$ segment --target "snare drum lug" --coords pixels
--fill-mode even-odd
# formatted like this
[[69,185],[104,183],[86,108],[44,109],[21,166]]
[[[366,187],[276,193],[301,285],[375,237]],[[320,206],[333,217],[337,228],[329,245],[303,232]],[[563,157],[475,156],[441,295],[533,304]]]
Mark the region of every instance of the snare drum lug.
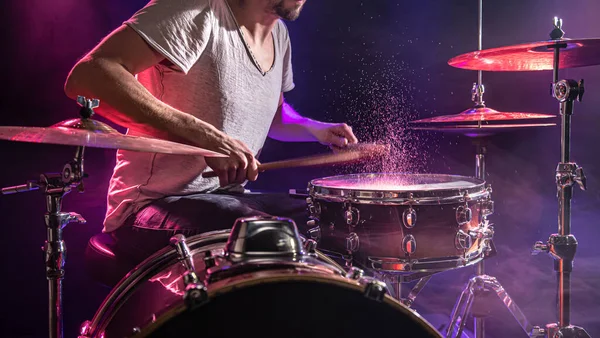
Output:
[[306,199],[308,207],[308,211],[311,217],[316,218],[320,216],[321,212],[321,207],[319,203],[317,202],[313,202],[313,201],[310,197]]
[[416,225],[417,219],[417,214],[415,210],[411,206],[403,212],[402,219],[403,223],[406,228],[411,229]]
[[465,232],[462,230],[458,230],[458,231],[455,238],[455,247],[459,250],[465,250],[465,251],[471,248],[473,241],[473,237],[469,234]]
[[417,245],[416,240],[414,236],[409,234],[404,237],[402,243],[402,248],[405,254],[409,256],[415,252],[417,247]]
[[315,240],[309,239],[305,241],[304,245],[304,249],[307,254],[315,254],[316,252],[317,247],[317,243]]
[[308,230],[308,234],[312,240],[317,241],[317,242],[320,241],[321,235],[321,230],[320,226],[316,226],[316,227],[311,228]]
[[481,212],[483,217],[485,217],[493,214],[494,210],[494,202],[491,200],[486,200],[481,203]]
[[360,244],[359,240],[359,236],[356,233],[352,232],[347,236],[346,241],[346,247],[348,252],[351,253],[358,251]]
[[346,277],[353,280],[357,280],[361,279],[364,275],[364,271],[362,269],[355,267],[350,267],[350,268],[346,274]]
[[310,227],[315,227],[316,225],[316,220],[314,219],[310,219],[312,220],[307,221],[306,225]]
[[347,225],[354,227],[359,223],[360,219],[360,211],[356,208],[352,207],[348,207],[348,208],[344,213],[345,220]]
[[372,280],[366,285],[364,293],[364,296],[370,299],[381,302],[384,298],[386,293],[387,293],[387,288],[385,283],[381,281],[377,280]]
[[469,208],[468,204],[465,203],[465,205],[458,206],[456,210],[456,220],[459,226],[465,225],[465,224],[469,223],[472,219],[472,212],[471,208]]

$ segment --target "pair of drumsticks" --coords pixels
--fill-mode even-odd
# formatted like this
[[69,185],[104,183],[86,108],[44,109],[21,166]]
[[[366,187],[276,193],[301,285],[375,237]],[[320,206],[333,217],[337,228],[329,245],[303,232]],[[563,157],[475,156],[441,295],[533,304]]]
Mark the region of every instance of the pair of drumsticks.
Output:
[[[364,160],[387,155],[390,150],[390,145],[380,144],[364,143],[366,144],[353,144],[329,154],[317,155],[299,158],[263,163],[258,166],[258,171],[263,172],[269,170],[289,168],[306,167],[327,165],[340,164],[346,164],[358,162]],[[204,178],[217,177],[217,173],[209,171],[202,174]]]

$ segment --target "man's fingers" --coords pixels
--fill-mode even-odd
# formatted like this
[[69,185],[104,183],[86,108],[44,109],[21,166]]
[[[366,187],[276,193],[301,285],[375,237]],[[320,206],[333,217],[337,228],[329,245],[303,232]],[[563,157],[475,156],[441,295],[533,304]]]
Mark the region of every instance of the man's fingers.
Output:
[[252,156],[249,160],[250,160],[250,162],[248,166],[247,175],[247,179],[251,181],[256,181],[256,180],[258,176],[258,166],[259,164],[257,160]]
[[224,187],[228,185],[228,172],[226,171],[221,170],[217,172],[219,179],[219,183],[221,187]]
[[335,134],[331,133],[329,137],[329,141],[330,145],[339,147],[343,147],[347,146],[348,142],[348,141],[345,137],[341,137]]

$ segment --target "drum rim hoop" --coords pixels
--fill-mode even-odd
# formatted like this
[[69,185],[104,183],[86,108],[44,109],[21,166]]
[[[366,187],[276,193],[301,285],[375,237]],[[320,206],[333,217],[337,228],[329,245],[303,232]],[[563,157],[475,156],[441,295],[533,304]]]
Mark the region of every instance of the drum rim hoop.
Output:
[[[348,202],[358,204],[391,205],[428,205],[447,204],[481,200],[487,198],[490,194],[489,190],[485,188],[486,183],[485,181],[472,177],[458,175],[436,174],[415,174],[393,173],[365,173],[363,174],[354,174],[325,177],[311,180],[308,186],[309,194],[313,199],[334,202]],[[403,191],[385,190],[353,189],[329,187],[319,181],[330,179],[350,178],[367,175],[392,175],[390,174],[423,177],[445,177],[453,179],[459,179],[473,183],[472,185],[462,188],[452,188],[421,190],[407,190]]]
[[[262,284],[293,281],[298,282],[320,282],[332,285],[336,285],[359,291],[364,291],[365,285],[353,280],[348,279],[341,276],[318,273],[291,274],[283,272],[280,270],[265,271],[267,277],[243,279],[220,285],[216,288],[208,291],[209,295],[209,299],[232,290],[238,290]],[[409,316],[416,318],[417,322],[434,336],[442,337],[438,331],[418,313],[412,310],[390,296],[386,293],[382,302]],[[142,329],[139,336],[143,337],[150,334],[162,324],[174,317],[174,316],[186,310],[185,305],[181,303],[158,317],[154,322]]]

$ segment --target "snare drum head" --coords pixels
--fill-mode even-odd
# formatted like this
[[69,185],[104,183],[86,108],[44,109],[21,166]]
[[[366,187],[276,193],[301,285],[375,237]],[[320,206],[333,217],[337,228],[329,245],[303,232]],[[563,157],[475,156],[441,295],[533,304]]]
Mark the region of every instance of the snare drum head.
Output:
[[476,178],[463,176],[438,174],[379,173],[363,173],[347,175],[335,176],[315,179],[310,182],[309,187],[312,197],[328,200],[334,200],[353,199],[357,202],[364,201],[387,203],[407,203],[414,201],[421,203],[442,203],[446,200],[453,200],[457,198],[462,198],[466,193],[472,199],[485,194],[485,182]]

